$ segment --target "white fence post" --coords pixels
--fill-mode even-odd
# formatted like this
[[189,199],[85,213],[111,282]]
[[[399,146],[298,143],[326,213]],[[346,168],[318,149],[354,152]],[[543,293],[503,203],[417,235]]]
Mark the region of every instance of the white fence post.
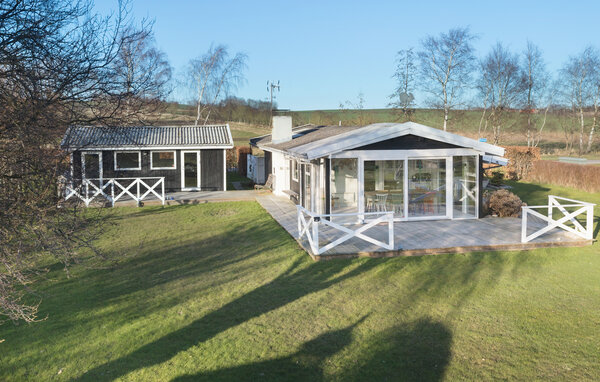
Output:
[[311,218],[313,222],[312,225],[312,235],[314,246],[314,251],[316,254],[320,254],[319,251],[319,235],[318,231],[319,227],[318,228],[320,218],[316,216],[311,217]]
[[521,242],[526,242],[527,234],[527,214],[528,208],[526,207],[522,207],[522,223]]
[[389,244],[392,249],[394,248],[394,223],[393,212],[388,212],[388,240]]
[[586,233],[586,237],[589,241],[593,239],[593,220],[594,214],[593,216],[594,207],[593,205],[589,205],[586,212],[586,226],[587,230]]

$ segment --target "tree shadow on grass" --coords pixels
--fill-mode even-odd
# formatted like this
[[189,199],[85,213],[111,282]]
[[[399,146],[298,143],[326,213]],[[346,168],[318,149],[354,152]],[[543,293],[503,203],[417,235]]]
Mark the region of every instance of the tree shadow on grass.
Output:
[[271,381],[323,381],[331,379],[349,381],[390,380],[413,381],[438,381],[442,379],[451,355],[450,349],[452,340],[451,332],[442,323],[436,322],[428,318],[424,318],[406,325],[393,327],[367,339],[366,343],[361,343],[361,351],[357,358],[349,360],[350,365],[343,365],[341,372],[328,376],[325,369],[327,359],[338,353],[353,342],[352,331],[364,318],[345,328],[325,333],[310,341],[304,343],[298,351],[285,357],[190,375],[186,375],[175,378],[172,382],[203,381],[248,381],[252,380]]
[[184,327],[168,334],[159,339],[140,347],[132,353],[94,368],[77,379],[83,381],[109,381],[141,368],[152,366],[167,361],[177,354],[210,339],[218,334],[268,312],[275,310],[304,296],[327,288],[334,284],[353,277],[378,265],[376,261],[368,261],[364,262],[345,273],[340,273],[348,263],[344,262],[325,267],[320,267],[320,271],[316,271],[311,267],[299,267],[305,262],[306,258],[299,258],[286,270],[270,282],[261,286],[238,298]]

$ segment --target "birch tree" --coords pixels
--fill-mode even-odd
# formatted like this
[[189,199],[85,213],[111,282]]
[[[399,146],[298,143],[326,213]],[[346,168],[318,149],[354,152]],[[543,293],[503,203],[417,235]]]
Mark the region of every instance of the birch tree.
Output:
[[172,76],[172,70],[165,53],[156,48],[152,31],[147,23],[143,22],[139,27],[130,26],[123,30],[119,37],[120,43],[117,56],[112,64],[113,82],[118,94],[123,94],[125,107],[119,109],[122,114],[129,116],[135,115],[135,119],[129,122],[138,124],[144,123],[145,118],[158,111],[164,106],[163,100],[167,97],[171,90],[170,83]]
[[472,43],[476,37],[466,28],[455,28],[436,36],[428,36],[421,43],[421,47],[417,55],[420,63],[420,70],[424,85],[424,89],[432,96],[431,104],[435,107],[442,108],[444,113],[443,130],[446,131],[451,110],[461,104],[464,90],[470,85],[471,75],[475,65]]
[[479,87],[486,90],[489,94],[486,94],[489,104],[489,113],[486,117],[492,127],[494,144],[498,144],[500,139],[503,126],[506,122],[506,114],[517,105],[522,89],[521,75],[518,56],[508,51],[501,43],[497,43],[480,63],[480,83]]
[[203,125],[207,123],[210,117],[212,110],[219,101],[225,98],[234,90],[243,83],[244,79],[243,72],[246,67],[247,55],[243,53],[237,53],[231,57],[226,46],[222,45],[215,46],[211,46],[206,53],[190,61],[187,72],[189,83],[195,94],[196,109],[197,113],[195,123],[197,125],[202,121]]
[[416,63],[416,56],[412,47],[408,49],[399,51],[396,56],[396,69],[392,77],[396,80],[396,87],[393,94],[389,96],[391,102],[387,105],[401,110],[402,116],[409,119],[411,118],[415,99],[414,95],[416,78],[418,74],[418,69]]
[[595,124],[597,119],[594,120],[589,132],[587,146],[584,143],[584,138],[586,134],[585,113],[587,108],[598,104],[597,97],[598,70],[599,60],[598,52],[592,47],[587,47],[579,54],[570,58],[560,71],[562,85],[563,87],[562,92],[567,102],[578,119],[578,128],[579,132],[578,143],[578,152],[581,156],[592,144],[596,128]]
[[[538,146],[541,139],[542,132],[546,124],[548,112],[553,99],[553,93],[550,84],[550,78],[544,62],[541,50],[529,40],[526,47],[522,54],[522,89],[524,93],[523,110],[527,117],[526,133],[527,146]],[[543,110],[541,115],[539,108],[543,105]]]

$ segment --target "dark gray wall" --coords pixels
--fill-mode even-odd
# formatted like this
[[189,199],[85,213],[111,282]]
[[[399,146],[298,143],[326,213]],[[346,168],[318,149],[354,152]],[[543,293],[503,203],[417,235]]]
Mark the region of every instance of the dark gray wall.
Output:
[[404,136],[378,142],[353,149],[354,150],[399,150],[422,149],[433,149],[456,148],[461,148],[458,146],[417,136],[413,135]]
[[223,180],[224,172],[223,166],[224,160],[223,156],[225,152],[221,149],[212,149],[210,150],[201,150],[201,190],[214,191],[223,190],[224,178]]
[[265,164],[264,168],[265,172],[265,182],[267,181],[269,176],[272,172],[272,153],[268,151],[265,151],[264,154],[265,160]]
[[[141,150],[141,170],[114,170],[114,150],[102,151],[103,178],[165,177],[165,188],[166,192],[181,191],[181,150],[175,150],[176,169],[163,170],[150,170],[150,152],[159,150]],[[223,190],[224,163],[223,158],[224,153],[222,149],[209,150],[200,150],[201,190]],[[81,166],[81,152],[74,152],[73,157],[74,179],[82,179]]]

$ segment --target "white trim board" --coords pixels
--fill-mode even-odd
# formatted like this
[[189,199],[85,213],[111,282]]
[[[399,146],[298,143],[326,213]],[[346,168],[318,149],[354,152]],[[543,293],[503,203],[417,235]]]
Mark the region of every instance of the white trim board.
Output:
[[345,150],[351,150],[355,148],[390,139],[407,135],[413,135],[447,143],[463,147],[498,156],[503,156],[505,151],[504,148],[479,141],[423,125],[412,122],[400,123],[402,124],[388,123],[378,123],[302,145],[287,150],[288,154],[303,156],[309,160],[338,153]]
[[234,147],[233,145],[212,145],[210,146],[133,146],[129,147],[125,146],[113,147],[94,147],[90,146],[69,150],[67,150],[72,152],[77,151],[83,152],[88,151],[150,151],[179,150],[183,150],[187,151],[192,150],[217,149],[230,149]]
[[[150,170],[176,170],[177,168],[177,160],[176,151],[174,150],[154,150],[150,151]],[[174,164],[173,167],[154,167],[153,164],[153,153],[160,153],[162,152],[172,152],[173,154],[173,160]]]
[[330,155],[330,158],[361,158],[364,160],[401,160],[407,158],[425,158],[459,156],[466,156],[481,155],[482,153],[476,150],[470,149],[414,149],[412,150],[355,150],[345,151],[335,154]]
[[[131,150],[127,151],[121,151],[117,152],[115,151],[113,155],[114,163],[114,171],[140,171],[142,167],[142,164],[141,151],[137,150]],[[122,153],[137,153],[138,155],[138,167],[134,168],[118,168],[117,163],[117,153],[121,154]]]

